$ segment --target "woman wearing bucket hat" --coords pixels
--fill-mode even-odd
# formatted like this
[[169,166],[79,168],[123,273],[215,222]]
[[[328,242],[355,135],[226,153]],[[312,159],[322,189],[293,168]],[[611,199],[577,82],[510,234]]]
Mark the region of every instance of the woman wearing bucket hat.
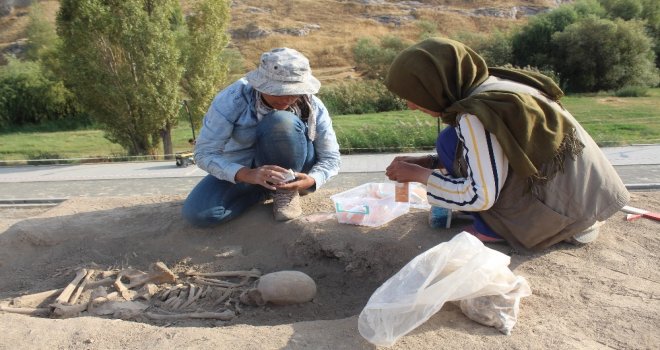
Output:
[[450,125],[439,134],[436,146],[438,154],[422,157],[398,157],[388,167],[385,174],[392,180],[403,182],[415,181],[427,184],[427,196],[431,205],[473,213],[474,221],[466,230],[486,242],[505,240],[515,246],[531,249],[542,249],[565,240],[577,243],[586,243],[596,238],[599,224],[623,207],[629,199],[629,194],[618,175],[592,139],[568,111],[557,102],[564,94],[551,79],[541,74],[517,69],[489,68],[481,57],[467,46],[449,39],[428,39],[406,49],[397,56],[391,66],[385,82],[389,90],[408,101],[409,108],[419,110]]
[[312,74],[307,58],[297,51],[289,48],[277,48],[262,54],[259,67],[221,91],[214,99],[205,117],[195,148],[195,161],[198,166],[209,173],[191,192],[185,201],[182,211],[184,217],[195,226],[208,226],[228,221],[236,217],[253,205],[272,196],[274,217],[279,221],[294,219],[302,214],[299,194],[316,190],[337,173],[340,166],[339,148],[328,111],[320,100],[314,95],[320,89],[320,83]]

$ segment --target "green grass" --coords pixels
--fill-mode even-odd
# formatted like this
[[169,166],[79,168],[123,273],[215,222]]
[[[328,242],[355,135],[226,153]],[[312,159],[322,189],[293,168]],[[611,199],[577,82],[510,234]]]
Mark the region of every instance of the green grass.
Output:
[[609,146],[654,143],[660,143],[660,89],[649,89],[649,97],[631,97],[627,98],[607,96],[569,96],[562,99],[564,105],[578,120],[600,146]]
[[437,121],[424,113],[413,111],[398,111],[370,114],[333,116],[333,122],[342,154],[373,152],[402,152],[420,149],[428,149],[434,146],[437,133]]
[[[649,97],[635,97],[627,98],[602,95],[590,95],[568,96],[562,100],[567,109],[578,119],[600,146],[608,146],[653,143],[660,143],[660,89],[649,89]],[[333,122],[343,154],[371,152],[400,152],[433,148],[437,131],[436,120],[420,112],[414,111],[398,111],[373,114],[333,116]],[[125,152],[121,147],[106,140],[103,136],[103,132],[98,130],[79,130],[73,131],[45,132],[41,131],[21,132],[7,132],[0,134],[0,161],[10,161],[34,159],[109,157],[125,157]],[[187,140],[192,137],[192,131],[187,121],[182,120],[173,131],[174,152],[178,152],[191,150]]]

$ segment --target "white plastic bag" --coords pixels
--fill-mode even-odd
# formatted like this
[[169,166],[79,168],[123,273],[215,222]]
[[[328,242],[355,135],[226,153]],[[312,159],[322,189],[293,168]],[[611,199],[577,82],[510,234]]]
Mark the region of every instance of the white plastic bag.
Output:
[[490,295],[468,299],[460,300],[460,307],[462,312],[470,319],[481,324],[494,327],[504,334],[509,335],[517,320],[519,308],[520,297],[531,295],[531,291],[525,279],[519,276],[515,280],[513,289],[504,294]]
[[[531,293],[524,278],[515,276],[509,268],[510,257],[487,247],[475,237],[466,232],[461,232],[449,241],[438,245],[417,256],[376,290],[359,316],[358,327],[360,334],[371,343],[381,346],[392,346],[398,338],[419,326],[441,309],[445,302],[476,298],[484,296],[506,294],[523,284],[526,292]],[[526,296],[524,291],[517,296]]]

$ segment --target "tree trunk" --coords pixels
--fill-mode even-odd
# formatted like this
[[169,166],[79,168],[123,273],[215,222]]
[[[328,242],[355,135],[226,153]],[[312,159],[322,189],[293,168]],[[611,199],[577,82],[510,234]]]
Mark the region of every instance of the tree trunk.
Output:
[[165,157],[166,160],[170,160],[174,158],[173,153],[173,147],[171,135],[171,127],[170,123],[166,123],[165,128],[161,130],[161,135],[163,146]]

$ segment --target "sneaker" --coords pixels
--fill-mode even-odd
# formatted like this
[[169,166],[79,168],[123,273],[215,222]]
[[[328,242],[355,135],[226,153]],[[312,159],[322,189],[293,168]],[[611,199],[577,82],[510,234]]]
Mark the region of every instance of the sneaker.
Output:
[[294,219],[302,215],[300,196],[297,190],[285,190],[277,189],[273,195],[273,213],[276,221],[285,221]]
[[485,243],[503,243],[507,241],[503,240],[505,239],[488,236],[478,232],[474,225],[470,225],[462,229],[465,231],[469,233],[474,236],[482,242]]
[[599,234],[599,228],[602,224],[601,222],[597,222],[580,233],[577,234],[570,238],[566,239],[567,242],[576,245],[582,245],[593,242],[598,238]]

